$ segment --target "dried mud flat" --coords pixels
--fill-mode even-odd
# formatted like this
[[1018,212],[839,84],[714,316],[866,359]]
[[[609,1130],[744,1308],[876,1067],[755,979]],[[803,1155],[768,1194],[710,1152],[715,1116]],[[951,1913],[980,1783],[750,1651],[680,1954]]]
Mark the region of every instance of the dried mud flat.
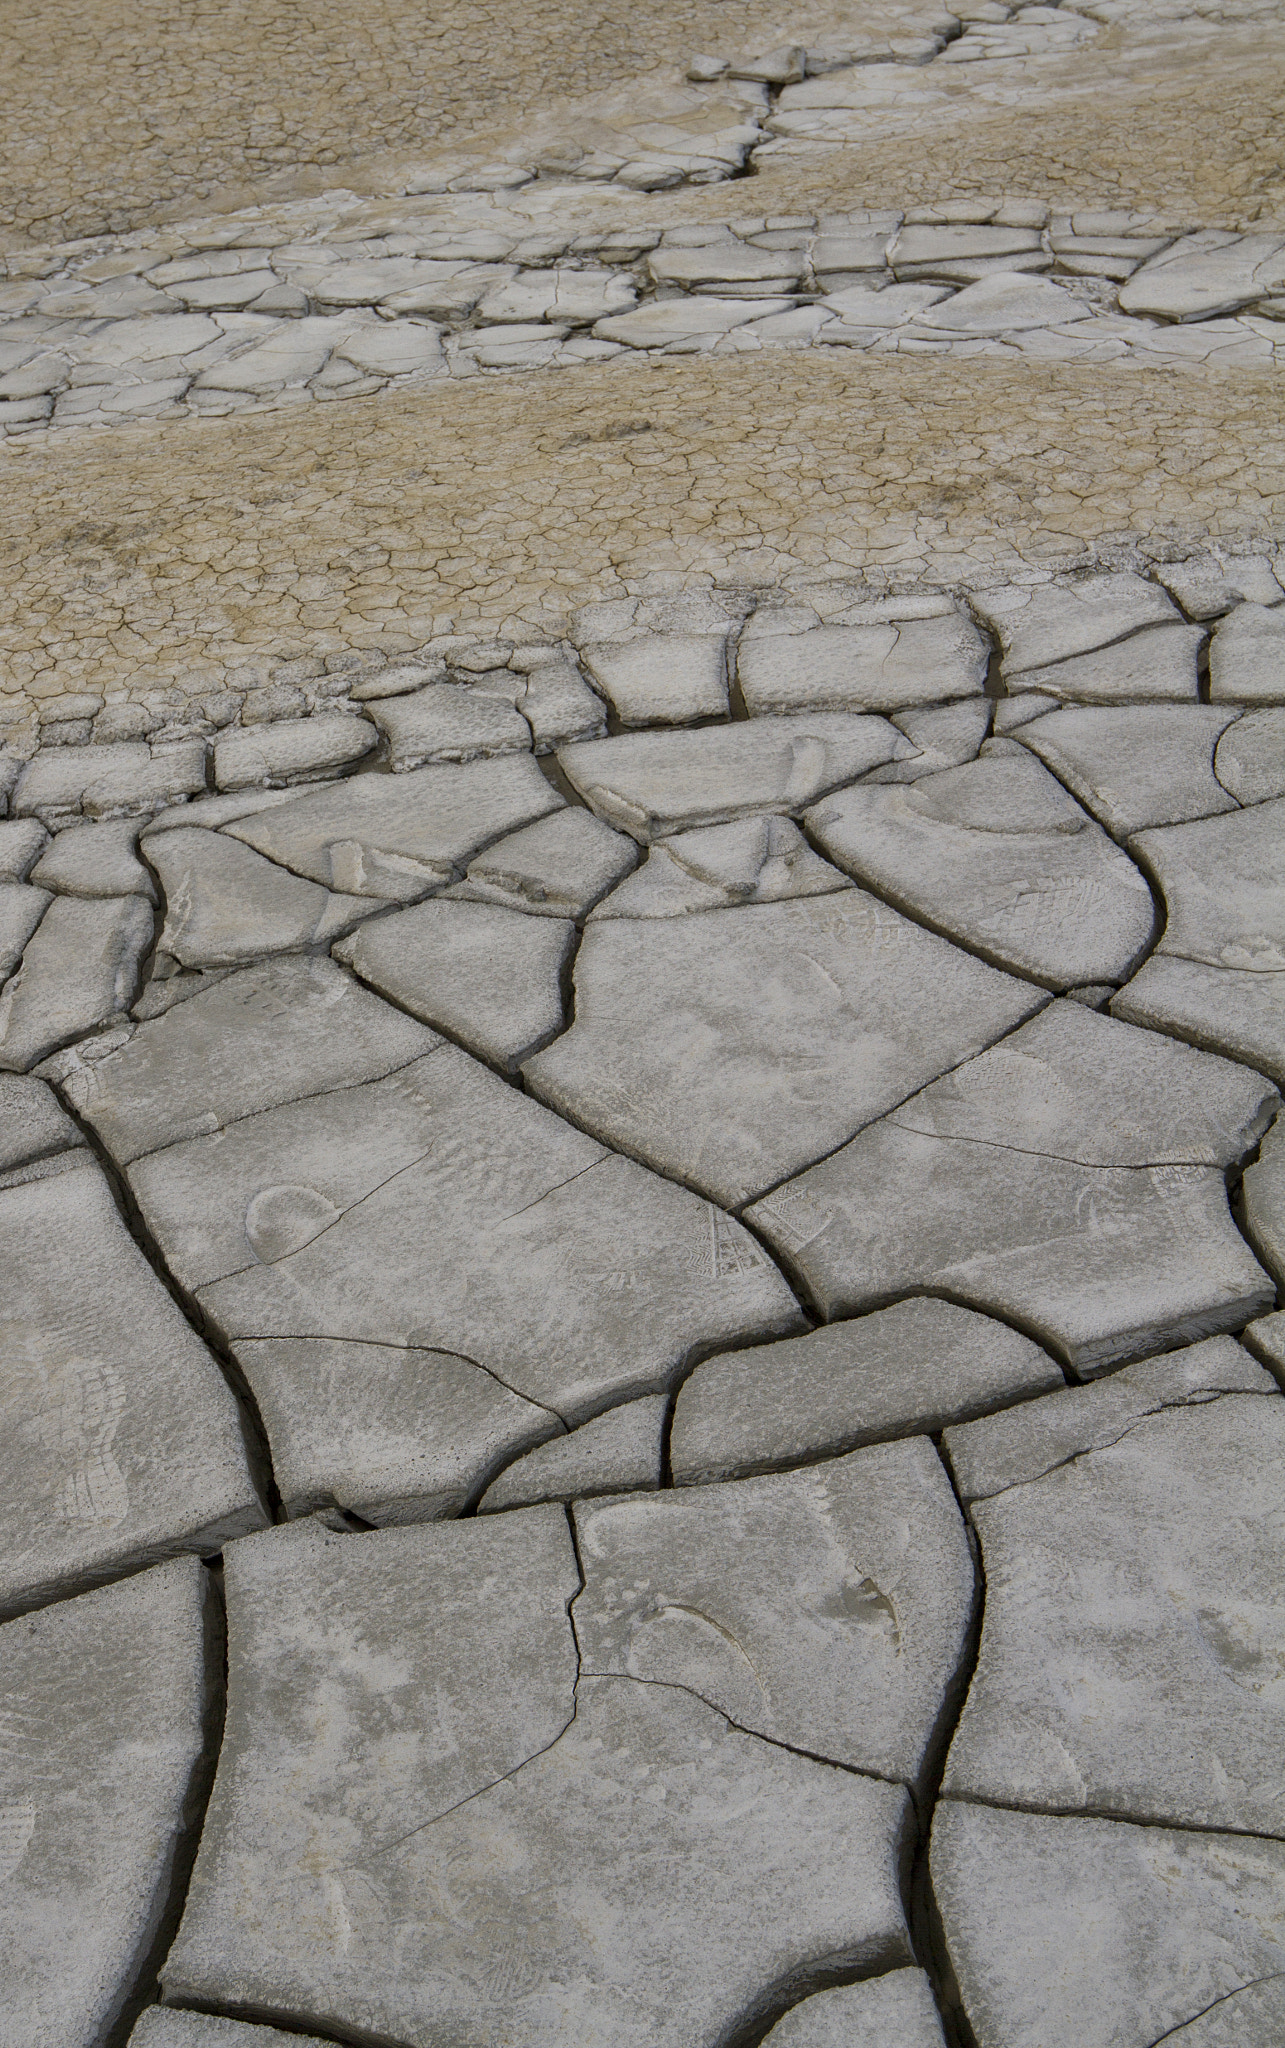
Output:
[[838,8],[439,12],[136,15],[112,0],[52,37],[17,23],[0,246],[0,2048],[1159,2048],[1276,2048],[1285,2034],[1285,809],[1285,198],[1277,135],[1285,19],[1268,0],[957,0]]

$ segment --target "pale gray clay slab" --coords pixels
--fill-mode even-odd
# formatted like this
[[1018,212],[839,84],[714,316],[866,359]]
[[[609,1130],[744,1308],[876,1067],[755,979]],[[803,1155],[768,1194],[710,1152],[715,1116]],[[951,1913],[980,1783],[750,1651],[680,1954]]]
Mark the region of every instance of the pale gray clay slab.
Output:
[[1116,1438],[973,1506],[987,1588],[979,1661],[944,1772],[945,1793],[1010,1806],[1095,1813],[1160,1824],[1282,1835],[1280,1767],[1285,1728],[1280,1589],[1285,1560],[1285,1399],[1259,1368],[1267,1392],[1223,1394],[1120,1423]]
[[825,1326],[798,1338],[720,1355],[698,1366],[679,1391],[670,1432],[670,1463],[675,1483],[720,1480],[851,1450],[865,1444],[939,1429],[1064,1386],[1063,1373],[1037,1345],[1006,1325],[951,1302],[921,1296],[851,1321]]
[[339,892],[412,902],[455,879],[473,854],[491,841],[560,808],[563,803],[529,754],[511,758],[425,768],[411,775],[361,775],[227,824],[226,832],[294,872]]
[[[1247,1985],[1285,1974],[1285,1845],[1241,1836],[1132,1826],[1124,1822],[1003,1811],[945,1799],[937,1806],[931,1841],[931,1876],[950,1958],[977,2048],[1145,2048],[1178,2035],[1177,2029]],[[1270,2048],[1274,2035],[1234,2035],[1236,2048]]]
[[101,899],[55,896],[22,954],[22,965],[0,991],[0,1068],[26,1072],[48,1053],[127,1009],[135,994],[141,961],[153,942],[153,911],[143,896]]
[[1273,1286],[1231,1223],[1223,1171],[1252,1148],[1275,1109],[1276,1092],[1260,1075],[1147,1032],[1130,1029],[1079,1004],[1062,1002],[864,1131],[841,1150],[753,1206],[746,1218],[802,1279],[827,1320],[873,1308],[897,1294],[932,1287],[1018,1324],[1082,1376],[1240,1324],[1273,1304]]
[[139,844],[145,849],[152,839],[169,831],[199,827],[214,829],[292,801],[300,792],[287,786],[279,789],[249,789],[193,798],[185,805],[169,807],[141,825]]
[[52,899],[51,893],[35,886],[18,882],[1,882],[0,887],[0,981],[5,980],[17,968],[30,941]]
[[1046,764],[1114,838],[1121,842],[1140,829],[1216,815],[1234,808],[1234,802],[1214,773],[1214,749],[1235,713],[1212,705],[1140,705],[1124,707],[1078,707],[1059,710],[1021,728],[1021,742]]
[[219,1127],[282,1102],[383,1077],[440,1044],[437,1035],[368,992],[326,957],[276,960],[236,973],[165,1015],[143,1025],[103,1059],[71,1066],[63,1085],[71,1104],[91,1123],[115,1158],[123,1165],[143,1153]]
[[1199,657],[1206,635],[1200,627],[1175,622],[1147,628],[1116,642],[1045,666],[1033,667],[1015,675],[1005,664],[1003,671],[1010,690],[1043,692],[1081,706],[1117,706],[1142,703],[1196,704],[1199,693]]
[[6,1734],[0,1754],[0,1938],[5,1960],[0,1979],[0,2038],[15,2048],[97,2048],[110,2040],[158,1937],[169,1902],[176,1858],[201,1808],[209,1768],[207,1716],[221,1661],[207,1574],[195,1558],[182,1558],[0,1627],[0,1714]]
[[1227,614],[1215,629],[1210,646],[1210,693],[1212,701],[1251,705],[1285,704],[1285,608],[1268,608],[1258,603],[1243,603]]
[[493,1480],[477,1506],[481,1514],[553,1500],[567,1501],[601,1494],[658,1489],[661,1482],[664,1426],[669,1397],[660,1394],[620,1404],[566,1434],[554,1436],[518,1457]]
[[257,725],[225,733],[214,746],[214,777],[219,791],[233,791],[260,785],[280,785],[337,774],[369,753],[379,737],[375,728],[364,716],[325,714],[309,718]]
[[999,637],[1005,679],[1095,650],[1153,625],[1178,621],[1180,616],[1164,590],[1144,577],[1126,572],[1093,575],[1074,583],[1008,587],[974,596],[973,607]]
[[1181,562],[1156,565],[1152,573],[1172,594],[1190,617],[1200,620],[1216,618],[1244,600],[1270,605],[1280,603],[1285,593],[1275,575],[1271,559],[1263,556],[1225,556],[1206,553],[1194,555]]
[[940,1460],[925,1439],[868,1448],[800,1470],[708,1486],[574,1504],[573,1515],[585,1588],[571,1608],[584,1672],[685,1687],[743,1728],[815,1757],[917,1786],[929,1761],[933,1737],[954,1693],[974,1600],[974,1570],[959,1509]]
[[911,757],[912,744],[884,719],[837,713],[733,723],[690,732],[626,734],[558,749],[558,762],[576,791],[607,822],[643,842],[702,825],[722,823],[759,811],[797,815],[826,792],[887,761]]
[[603,696],[608,699],[624,727],[683,724],[700,719],[728,716],[727,638],[725,629],[721,634],[653,633],[624,640],[584,642],[579,651],[583,662]]
[[564,1511],[539,1508],[506,1518],[337,1534],[311,1519],[270,1531],[230,1548],[224,1561],[228,1620],[228,1719],[216,1781],[178,1944],[163,1973],[168,1996],[189,1976],[193,1949],[255,1927],[263,1933],[292,1897],[295,1904],[280,1932],[324,1964],[328,1929],[345,1925],[370,1966],[394,1847],[497,1781],[557,1739],[575,1713],[576,1655],[567,1608],[580,1583]]
[[532,730],[514,708],[517,678],[512,678],[513,692],[502,696],[484,688],[447,683],[431,685],[415,693],[373,702],[369,711],[381,733],[394,774],[411,771],[427,763],[464,762],[531,750]]
[[338,1507],[376,1526],[460,1515],[500,1466],[562,1429],[557,1416],[515,1394],[471,1360],[420,1348],[287,1337],[237,1343],[236,1356],[253,1393],[269,1439],[275,1480],[286,1512],[293,1518]]
[[576,940],[572,921],[533,917],[494,903],[447,901],[437,897],[376,920],[334,946],[334,955],[361,978],[415,1016],[451,1035],[474,1053],[509,1070],[563,1030],[562,976]]
[[0,1074],[0,1173],[86,1144],[78,1127],[60,1105],[46,1082],[32,1075]]
[[906,912],[998,965],[1059,989],[1086,982],[1125,979],[1151,939],[1155,912],[1146,879],[1040,763],[1019,752],[991,755],[899,788],[860,786],[832,795],[807,814],[807,828],[835,864]]
[[1202,230],[1182,237],[1136,271],[1119,293],[1119,305],[1130,314],[1156,315],[1171,320],[1209,319],[1229,312],[1280,289],[1285,277],[1281,236],[1264,233],[1240,236],[1221,230]]
[[1167,907],[1167,923],[1156,954],[1242,971],[1270,973],[1285,971],[1285,797],[1224,816],[1140,833],[1130,845],[1155,874]]
[[281,2033],[278,2029],[211,2015],[154,2005],[143,2013],[129,2038],[128,2048],[330,2048],[318,2036]]
[[50,826],[70,823],[78,817],[105,818],[146,815],[206,790],[205,743],[199,740],[151,751],[144,743],[46,747],[25,766],[10,803],[13,816],[36,816]]
[[[765,2048],[945,2048],[945,2040],[928,1976],[919,1969],[903,1969],[857,1983],[820,1992],[794,2006],[765,2038]],[[186,2042],[155,2042],[149,2048],[187,2048]]]
[[974,697],[947,704],[894,713],[891,722],[919,749],[914,759],[889,763],[871,771],[866,779],[874,783],[915,781],[924,776],[974,760],[990,729],[994,705],[988,697]]
[[464,881],[454,886],[452,896],[497,904],[547,917],[580,919],[636,866],[639,857],[636,843],[581,807],[571,805],[493,843],[469,863]]
[[[573,1659],[556,1694],[540,1674],[564,1668],[565,1616],[552,1610],[553,1574],[545,1572],[537,1610],[530,1572],[516,1574],[512,1592],[474,1573],[401,1573],[385,1602],[357,1596],[308,1603],[285,1642],[275,1627],[283,1581],[267,1582],[252,1621],[248,1591],[230,1569],[230,1731],[183,1924],[164,1971],[165,1995],[253,2011],[426,2048],[466,2040],[480,2048],[565,2048],[569,2041],[609,2040],[613,2048],[717,2048],[736,2027],[762,2025],[814,1985],[817,1966],[866,1972],[911,1961],[898,1880],[910,1845],[905,1789],[832,1769],[738,1731],[690,1693],[626,1680],[581,1679],[572,1702]],[[537,1509],[460,1525],[337,1539],[347,1550],[412,1537],[464,1539],[509,1556],[529,1518],[563,1512]],[[339,1626],[362,1652],[336,1677],[327,1639]],[[347,1769],[336,1783],[328,1723],[341,1712]],[[447,1787],[472,1780],[477,1791],[458,1806]],[[524,1745],[529,1760],[502,1767]]]
[[38,861],[30,876],[35,885],[62,893],[91,897],[139,895],[156,902],[155,883],[137,854],[138,826],[136,821],[116,820],[92,824],[71,826],[59,833]]
[[520,679],[515,705],[530,727],[537,756],[573,741],[597,737],[606,733],[607,719],[605,703],[585,683],[575,665],[566,659],[546,663]]
[[1174,2048],[1260,2048],[1270,2048],[1285,2037],[1285,1977],[1274,1976],[1234,1991],[1220,1999],[1203,2013],[1168,2037]]
[[12,883],[26,880],[33,866],[51,842],[50,835],[37,818],[21,819],[0,819],[0,882]]
[[1285,1087],[1285,971],[1266,972],[1212,966],[1206,963],[1158,955],[1146,961],[1129,983],[1111,998],[1111,1014],[1137,1025],[1183,1039],[1194,1045],[1245,1061]]
[[1250,1061],[1277,1079],[1285,1079],[1285,797],[1221,817],[1139,833],[1129,846],[1155,878],[1167,909],[1167,924],[1154,954],[1112,1002],[1113,1014]]
[[312,1337],[450,1351],[483,1366],[514,1391],[576,1422],[623,1399],[664,1390],[695,1353],[799,1329],[803,1318],[783,1278],[743,1227],[701,1199],[612,1154],[449,1044],[383,1080],[298,1100],[134,1162],[130,1183],[171,1270],[227,1340]]
[[851,887],[849,879],[813,852],[792,820],[770,813],[678,834],[652,844],[643,865],[610,893],[591,914],[593,919],[679,916],[705,910],[828,894]]
[[1224,1393],[1272,1394],[1274,1382],[1233,1337],[1222,1335],[1130,1364],[1089,1385],[1066,1388],[1018,1408],[946,1429],[943,1441],[959,1494],[966,1503],[1033,1481],[1082,1454],[1115,1443],[1141,1419],[1170,1407],[1209,1401]]
[[5,1273],[4,1370],[0,1385],[0,1613],[14,1613],[186,1550],[208,1553],[267,1520],[251,1477],[237,1407],[220,1370],[153,1273],[126,1230],[97,1165],[82,1151],[56,1176],[0,1190],[0,1269]]
[[158,943],[158,953],[185,968],[238,967],[269,954],[323,948],[379,906],[366,897],[338,895],[293,874],[221,832],[198,829],[169,831],[149,841],[149,857],[164,890],[165,915]]
[[1214,772],[1222,786],[1242,805],[1255,804],[1285,795],[1285,707],[1272,707],[1244,714],[1224,731],[1214,755]]
[[1285,1388],[1285,1311],[1280,1311],[1260,1318],[1246,1325],[1242,1335],[1242,1340],[1255,1357],[1261,1360],[1275,1376],[1278,1382]]
[[1263,1139],[1258,1160],[1245,1171],[1243,1186],[1244,1212],[1248,1234],[1262,1261],[1285,1289],[1285,1120],[1279,1120]]
[[592,921],[576,959],[574,1024],[558,1041],[523,1065],[532,1092],[603,1139],[729,1206],[737,1206],[835,1147],[944,1067],[1010,1030],[1042,1000],[1038,992],[961,952],[859,889],[815,899],[714,910],[697,917]]
[[937,703],[981,694],[985,681],[990,649],[970,618],[963,613],[876,623],[818,626],[801,633],[776,631],[777,615],[767,612],[747,624],[738,647],[738,679],[750,717],[811,711],[884,713],[911,705]]

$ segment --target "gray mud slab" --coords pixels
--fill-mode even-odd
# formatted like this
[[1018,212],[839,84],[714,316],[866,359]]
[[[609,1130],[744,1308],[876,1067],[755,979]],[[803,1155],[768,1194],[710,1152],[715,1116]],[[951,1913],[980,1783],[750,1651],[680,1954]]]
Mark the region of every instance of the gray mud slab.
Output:
[[0,1706],[5,1732],[0,1771],[0,1933],[6,1963],[0,1981],[0,2038],[18,2048],[97,2048],[108,2040],[148,1958],[167,1907],[176,1852],[200,1805],[192,1798],[206,1746],[204,1725],[209,1690],[218,1683],[219,1662],[207,1574],[194,1558],[178,1560],[0,1627]]
[[525,676],[518,690],[516,706],[531,728],[536,755],[544,754],[573,741],[598,737],[606,733],[607,719],[605,703],[585,683],[575,665],[567,660],[549,662]]
[[1173,623],[1150,627],[1115,643],[1046,666],[1034,667],[1015,675],[1003,668],[1010,690],[1045,692],[1070,703],[1091,706],[1119,706],[1148,703],[1196,705],[1199,693],[1199,656],[1206,637],[1201,627]]
[[698,1354],[799,1329],[802,1313],[779,1272],[743,1227],[708,1203],[607,1151],[451,1045],[380,1081],[296,1101],[135,1162],[130,1182],[171,1269],[233,1345],[243,1339],[316,1337],[450,1351],[483,1366],[513,1390],[575,1422],[621,1400],[664,1390]]
[[1180,616],[1165,591],[1157,584],[1130,572],[1093,575],[1073,583],[1006,587],[974,597],[972,606],[999,637],[1006,679],[1095,650],[1151,626],[1178,621]]
[[559,1040],[524,1064],[531,1091],[602,1139],[730,1206],[737,1206],[834,1148],[950,1063],[1009,1031],[1042,1000],[1038,992],[970,957],[860,890],[817,899],[717,910],[692,918],[596,920],[587,931],[575,965],[575,1022]]
[[1156,876],[1167,910],[1167,922],[1155,956],[1196,961],[1212,967],[1271,974],[1285,971],[1285,797],[1220,817],[1139,833],[1130,846]]
[[1213,703],[1225,701],[1252,706],[1285,703],[1285,612],[1280,608],[1269,608],[1257,603],[1241,603],[1216,626],[1210,645],[1210,692]]
[[513,707],[518,679],[512,677],[513,694],[500,695],[484,688],[445,683],[433,684],[414,693],[374,702],[369,711],[383,738],[384,749],[395,775],[411,771],[427,763],[461,763],[531,750],[532,729]]
[[1089,1451],[1112,1445],[1144,1418],[1172,1407],[1209,1401],[1224,1393],[1274,1393],[1274,1381],[1234,1338],[1224,1335],[1132,1363],[1089,1385],[1065,1388],[1012,1410],[946,1429],[942,1445],[965,1504],[1035,1480]]
[[0,819],[0,882],[12,883],[25,881],[35,863],[52,843],[49,833],[37,819]]
[[651,633],[626,640],[587,642],[580,647],[581,658],[602,695],[610,702],[623,727],[684,724],[703,718],[725,718],[728,714],[727,631],[717,634],[681,633]]
[[564,1029],[562,977],[575,943],[575,925],[568,919],[535,918],[494,903],[450,901],[437,898],[403,909],[356,932],[333,949],[336,958],[404,1010],[449,1034],[476,1054],[509,1070]]
[[0,1074],[0,1173],[86,1144],[78,1127],[65,1111],[46,1082],[31,1075]]
[[[399,1847],[548,1747],[570,1723],[575,1709],[576,1656],[567,1607],[580,1583],[564,1512],[550,1507],[511,1517],[340,1535],[307,1520],[231,1547],[224,1562],[228,1617],[228,1714],[219,1766],[178,1941],[162,1973],[166,1997],[205,1988],[219,2004],[257,2007],[269,2018],[281,2009],[275,1996],[242,1999],[236,1979],[204,1978],[192,1965],[202,1951],[255,1957],[273,1925],[286,1953],[314,1972],[324,2002],[330,1966],[344,1958],[375,1982],[396,1968],[398,1937],[383,1921]],[[297,2007],[300,2020],[319,2007],[307,1998]]]
[[[945,2048],[945,2040],[928,1976],[919,1969],[901,1969],[862,1982],[817,1993],[793,2007],[765,2038],[765,2048]],[[142,2048],[187,2048],[187,2043],[157,2041]],[[201,2048],[194,2040],[190,2048]]]
[[1113,1017],[1188,1041],[1192,1045],[1244,1061],[1285,1087],[1285,971],[1268,973],[1217,967],[1189,960],[1156,956],[1146,961],[1129,983],[1110,1000]]
[[[430,1583],[416,1607],[373,1617],[390,1646],[380,1694],[355,1669],[341,1681],[352,1762],[343,1786],[335,1786],[315,1688],[333,1685],[328,1657],[307,1687],[275,1638],[265,1643],[262,1679],[238,1645],[238,1592],[231,1592],[231,1734],[183,1925],[165,1970],[166,1995],[236,2004],[301,2025],[324,2013],[326,2025],[428,2048],[465,2038],[477,2048],[556,2048],[602,2038],[617,2048],[717,2048],[737,2026],[769,2019],[812,1987],[818,1965],[866,1973],[911,1961],[899,1884],[910,1841],[906,1791],[817,1763],[738,1731],[688,1692],[623,1680],[581,1679],[574,1720],[550,1746],[455,1810],[432,1820],[421,1786],[397,1802],[375,1766],[381,1752],[433,1755],[462,1678],[441,1655],[440,1595]],[[535,1616],[523,1606],[510,1632],[491,1624],[470,1582],[468,1630],[480,1651],[475,1695],[513,1708],[504,1675],[534,1631]],[[291,1791],[303,1810],[288,1833],[264,1834],[255,1803],[223,1791],[243,1771],[258,1779],[281,1754],[300,1760]],[[460,1531],[504,1532],[552,1509],[460,1525]],[[251,1683],[275,1693],[270,1712],[241,1712]],[[367,1640],[369,1601],[352,1618]]]
[[871,771],[866,779],[873,783],[914,782],[924,775],[962,765],[975,758],[990,729],[993,710],[992,699],[981,697],[895,713],[891,722],[919,749],[914,759],[889,763]]
[[1227,728],[1218,744],[1214,759],[1214,772],[1220,783],[1240,805],[1252,805],[1285,795],[1285,706],[1249,712]]
[[1248,1324],[1242,1333],[1242,1340],[1253,1355],[1265,1364],[1281,1385],[1285,1388],[1285,1311],[1280,1311],[1260,1318]]
[[852,887],[848,878],[813,852],[792,820],[771,814],[676,834],[650,846],[644,864],[617,887],[591,913],[592,919],[682,916],[706,910],[829,894]]
[[471,856],[488,843],[564,806],[531,756],[527,754],[454,766],[440,765],[397,776],[364,774],[227,824],[226,832],[297,874],[339,892],[412,902],[458,878]]
[[1275,1077],[1285,1072],[1285,797],[1217,818],[1143,832],[1131,839],[1130,848],[1155,877],[1167,910],[1167,922],[1155,953],[1113,1001],[1114,1014],[1251,1061]]
[[82,816],[89,818],[144,817],[160,809],[206,791],[205,741],[198,740],[152,751],[144,743],[46,747],[24,767],[10,804],[15,817],[36,816],[49,825],[67,824]]
[[1229,556],[1209,554],[1193,555],[1180,562],[1154,565],[1153,574],[1172,594],[1191,618],[1206,620],[1220,616],[1244,599],[1268,605],[1279,604],[1284,593],[1275,575],[1271,558],[1260,555]]
[[719,1355],[698,1366],[679,1390],[670,1434],[670,1463],[675,1483],[714,1481],[844,1452],[880,1440],[931,1432],[1065,1385],[1062,1372],[1039,1347],[1010,1327],[950,1302],[923,1297],[773,1344]]
[[554,1436],[518,1457],[493,1480],[477,1506],[482,1514],[554,1500],[563,1501],[610,1493],[658,1489],[661,1483],[664,1427],[669,1397],[657,1395],[617,1405],[565,1435]]
[[100,823],[72,826],[58,833],[32,869],[30,879],[38,886],[63,893],[97,898],[135,894],[156,902],[155,884],[137,853],[138,825],[136,821],[118,820]]
[[82,1152],[64,1173],[0,1191],[0,1267],[5,1275],[0,1422],[0,1613],[14,1613],[187,1550],[208,1554],[267,1520],[251,1477],[237,1406],[219,1368],[155,1276],[125,1228],[98,1167]]
[[93,899],[57,895],[49,906],[22,954],[22,965],[0,991],[0,1068],[26,1072],[45,1055],[127,1009],[136,992],[140,966],[154,936],[151,904],[137,894],[119,898]]
[[0,887],[0,981],[7,979],[19,965],[28,944],[53,898],[50,892],[38,887],[20,882],[1,882]]
[[1127,977],[1151,939],[1155,911],[1145,878],[1038,761],[1017,752],[992,755],[900,788],[862,786],[837,793],[807,813],[808,830],[835,864],[909,914],[1001,967],[1057,988]]
[[968,616],[954,612],[934,617],[862,624],[818,626],[798,634],[775,630],[778,616],[769,611],[748,622],[738,646],[738,679],[750,717],[813,711],[885,713],[905,707],[979,695],[984,687],[989,657],[988,644]]
[[639,857],[636,843],[581,807],[571,805],[493,843],[469,863],[464,880],[451,891],[452,896],[502,905],[534,915],[579,920],[634,869]]
[[336,774],[365,756],[375,745],[379,734],[367,718],[345,715],[326,715],[243,728],[224,734],[214,746],[214,776],[218,791],[235,791],[262,785],[281,786],[299,780]]
[[64,1083],[67,1097],[123,1165],[149,1151],[220,1127],[279,1103],[376,1079],[410,1063],[442,1042],[437,1035],[364,989],[327,958],[280,959],[238,972],[134,1031],[127,1041],[104,1057],[72,1065]]
[[[931,1875],[951,1962],[978,2048],[1088,2048],[1088,2044],[1148,2048],[1246,1985],[1285,1974],[1285,1846],[1237,1835],[1178,1831],[1096,1819],[1048,1817],[941,1800],[932,1825]],[[1274,2035],[1234,2034],[1236,2048],[1265,2048]]]
[[336,895],[293,874],[219,831],[176,829],[149,841],[149,858],[159,876],[165,899],[165,915],[158,943],[159,952],[188,969],[241,966],[276,952],[299,952],[326,945],[379,906],[366,897]]
[[1246,2044],[1257,2043],[1271,2044],[1285,2037],[1285,1977],[1271,1977],[1231,1993],[1168,2038],[1175,2048],[1246,2048]]
[[888,761],[910,758],[914,750],[905,736],[883,718],[821,713],[782,719],[758,719],[690,732],[624,734],[558,749],[558,763],[575,789],[599,816],[644,844],[667,834],[730,821],[760,811],[796,816],[827,792]]
[[128,2048],[330,2048],[330,2044],[315,2036],[301,2036],[294,2032],[286,2034],[275,2028],[155,2005],[143,2013],[129,2038]]
[[495,1471],[562,1428],[557,1416],[515,1394],[472,1361],[441,1352],[368,1343],[284,1338],[237,1343],[237,1357],[253,1392],[269,1438],[275,1478],[285,1510],[292,1518],[337,1507],[377,1526],[460,1515]]
[[1274,1290],[1231,1222],[1223,1170],[1253,1147],[1276,1106],[1275,1090],[1254,1072],[1139,1030],[1120,1037],[1117,1021],[1064,1001],[861,1133],[841,1150],[753,1206],[746,1218],[798,1274],[828,1321],[879,1306],[893,1296],[930,1288],[1017,1323],[1081,1376],[1240,1324],[1274,1304]]
[[813,1756],[918,1787],[937,1725],[955,1685],[974,1602],[974,1571],[962,1520],[946,1474],[931,1444],[921,1440],[872,1447],[803,1470],[672,1492],[576,1503],[573,1513],[585,1585],[571,1609],[584,1672],[684,1687],[744,1728]]
[[1177,706],[1147,704],[1116,708],[1078,707],[1053,712],[1021,728],[1021,743],[1032,751],[1119,842],[1141,829],[1192,820],[1233,810],[1235,799],[1214,773],[1214,750],[1236,714],[1229,709],[1197,704]]
[[1278,1120],[1262,1141],[1259,1159],[1245,1171],[1243,1186],[1244,1212],[1247,1232],[1260,1258],[1285,1289],[1285,1120]]
[[945,1769],[945,1793],[1007,1806],[1094,1813],[1158,1824],[1282,1835],[1280,1763],[1285,1734],[1280,1588],[1285,1561],[1285,1402],[1273,1384],[1269,1393],[1226,1393],[1197,1405],[1184,1403],[1121,1425],[1117,1438],[970,1508],[981,1541],[987,1593],[978,1664]]

